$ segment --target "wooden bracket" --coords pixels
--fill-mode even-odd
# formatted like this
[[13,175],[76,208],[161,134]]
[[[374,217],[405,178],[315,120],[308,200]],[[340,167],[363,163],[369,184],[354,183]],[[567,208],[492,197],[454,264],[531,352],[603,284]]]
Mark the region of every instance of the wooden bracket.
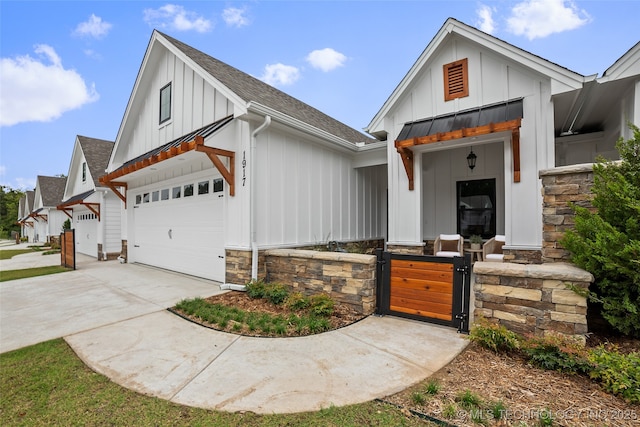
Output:
[[63,208],[59,210],[61,210],[71,219],[73,219],[72,215],[73,213],[73,209],[65,208]]
[[520,131],[519,127],[512,130],[512,139],[511,141],[512,145],[513,167],[513,180],[515,183],[520,182],[521,177],[520,174]]
[[[235,152],[206,146],[204,144],[204,139],[201,135],[195,137],[196,146],[195,150],[206,154],[223,177],[229,186],[229,192],[230,196],[235,196]],[[221,156],[229,158],[229,169],[227,169],[223,162],[220,160],[219,156]]]
[[406,173],[408,178],[409,186],[409,190],[412,191],[414,190],[414,155],[412,151],[408,148],[402,147],[397,146],[397,150],[400,155]]
[[85,206],[92,212],[97,216],[99,222],[100,220],[100,203],[85,203],[83,202],[78,204]]
[[[123,182],[107,181],[103,183],[108,186],[124,203],[125,205],[125,210],[126,208],[126,193],[128,188],[127,183]],[[124,194],[122,194],[118,188],[119,187],[123,187],[124,189]]]

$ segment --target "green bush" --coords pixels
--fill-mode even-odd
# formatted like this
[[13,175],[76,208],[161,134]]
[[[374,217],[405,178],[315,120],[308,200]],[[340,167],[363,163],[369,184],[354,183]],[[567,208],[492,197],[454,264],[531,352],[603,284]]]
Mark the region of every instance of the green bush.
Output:
[[632,403],[640,403],[640,353],[636,353],[622,354],[616,351],[608,351],[602,347],[599,347],[590,351],[589,358],[594,367],[590,374],[590,378],[599,380],[605,389],[609,392],[620,396]]
[[309,299],[304,296],[301,292],[292,292],[287,298],[285,302],[285,306],[293,310],[303,310],[309,307]]
[[285,285],[278,283],[268,283],[265,288],[265,293],[264,297],[274,305],[279,305],[283,304],[289,295],[289,291]]
[[245,285],[246,291],[248,296],[253,299],[260,299],[265,297],[266,291],[266,285],[264,281],[259,280],[257,281],[252,281]]
[[631,125],[635,138],[625,141],[621,139],[616,143],[622,162],[607,162],[601,159],[594,165],[593,205],[595,212],[583,207],[575,205],[575,230],[569,230],[561,241],[562,245],[571,252],[572,262],[593,274],[596,280],[591,288],[593,295],[591,299],[602,304],[602,315],[615,329],[627,335],[640,337],[640,129]]
[[519,336],[502,325],[490,322],[484,318],[480,318],[471,329],[469,335],[470,340],[479,344],[483,347],[493,351],[497,353],[502,352],[508,352],[516,350],[520,348],[520,340]]
[[310,309],[312,313],[319,316],[323,316],[327,317],[332,315],[334,309],[335,303],[328,294],[320,293],[321,294],[316,294],[310,297],[309,301],[310,303]]
[[552,335],[541,338],[534,338],[527,341],[522,347],[524,353],[534,365],[543,369],[552,370],[568,373],[577,373],[584,374],[589,373],[592,367],[587,358],[587,353],[583,346],[568,338]]

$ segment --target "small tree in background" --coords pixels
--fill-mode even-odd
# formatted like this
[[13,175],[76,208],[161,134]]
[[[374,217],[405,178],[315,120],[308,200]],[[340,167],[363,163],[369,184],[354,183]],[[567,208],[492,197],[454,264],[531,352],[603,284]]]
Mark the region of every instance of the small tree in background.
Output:
[[596,280],[592,289],[592,299],[602,304],[602,315],[611,325],[615,329],[627,335],[640,337],[640,131],[637,126],[630,125],[635,137],[624,142],[623,137],[616,143],[622,162],[611,162],[600,159],[594,166],[593,205],[596,211],[577,206],[573,207],[576,213],[575,224],[575,231],[568,231],[562,241],[563,246],[571,252],[572,260],[575,264],[593,274]]

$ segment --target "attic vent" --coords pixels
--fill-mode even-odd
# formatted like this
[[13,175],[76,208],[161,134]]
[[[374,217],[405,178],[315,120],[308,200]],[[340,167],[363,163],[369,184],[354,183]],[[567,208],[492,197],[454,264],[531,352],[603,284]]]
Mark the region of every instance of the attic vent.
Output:
[[443,66],[445,98],[445,102],[457,98],[465,97],[469,95],[468,82],[468,77],[467,58],[450,63]]

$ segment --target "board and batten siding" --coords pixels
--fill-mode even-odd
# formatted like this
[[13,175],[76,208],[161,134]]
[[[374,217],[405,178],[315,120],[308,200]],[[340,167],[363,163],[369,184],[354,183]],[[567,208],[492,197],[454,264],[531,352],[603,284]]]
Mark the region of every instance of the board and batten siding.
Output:
[[[520,153],[521,181],[514,184],[510,135],[498,134],[481,138],[482,144],[491,144],[497,142],[504,148],[501,169],[504,185],[504,231],[508,237],[508,244],[524,248],[541,247],[541,194],[537,171],[554,166],[553,108],[551,98],[551,82],[549,78],[463,38],[453,37],[439,48],[420,71],[386,116],[385,125],[389,130],[389,140],[394,141],[405,123],[479,107],[518,98],[523,98],[523,118],[520,133]],[[393,242],[420,242],[422,238],[441,233],[453,231],[449,225],[446,231],[439,230],[440,224],[428,225],[429,216],[422,218],[428,210],[441,210],[440,205],[430,209],[426,204],[434,197],[427,192],[449,191],[455,199],[455,183],[452,178],[445,181],[444,187],[422,186],[429,180],[420,176],[425,170],[421,165],[421,159],[416,161],[416,191],[408,191],[407,178],[399,156],[392,148],[389,152],[390,186],[395,194],[390,202],[390,217],[389,240]],[[444,101],[443,65],[463,58],[468,58],[469,96],[448,101]],[[413,150],[417,153],[434,152],[438,150],[452,150],[452,157],[461,146],[468,146],[470,141],[447,141],[441,144],[430,144]],[[474,151],[478,152],[480,146],[474,143]],[[455,211],[453,216],[446,221],[455,221]]]
[[386,226],[386,165],[354,168],[352,155],[270,129],[258,142],[257,147],[257,242],[260,247],[274,247],[325,243],[329,241],[351,241],[384,237]]
[[[156,65],[152,67],[147,66],[146,71],[152,70],[154,74],[145,76],[146,87],[139,87],[137,91],[144,91],[147,96],[136,98],[131,108],[135,114],[128,113],[128,121],[136,120],[128,125],[121,139],[131,141],[116,160],[119,164],[136,157],[208,124],[234,113],[233,104],[185,63],[164,48],[153,53],[159,57],[152,57],[151,61],[156,61]],[[159,125],[159,105],[160,89],[171,82],[171,119]]]
[[101,222],[103,222],[104,232],[104,240],[105,248],[102,250],[109,253],[121,252],[121,200],[110,191],[103,197],[103,206],[101,214]]

